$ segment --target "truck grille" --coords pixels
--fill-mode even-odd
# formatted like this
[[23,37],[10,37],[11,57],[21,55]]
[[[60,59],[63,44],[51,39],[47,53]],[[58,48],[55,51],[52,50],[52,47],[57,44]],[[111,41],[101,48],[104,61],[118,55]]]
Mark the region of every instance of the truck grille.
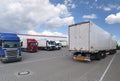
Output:
[[13,57],[17,56],[17,50],[9,50],[11,51],[6,51],[8,57],[9,56],[15,56]]

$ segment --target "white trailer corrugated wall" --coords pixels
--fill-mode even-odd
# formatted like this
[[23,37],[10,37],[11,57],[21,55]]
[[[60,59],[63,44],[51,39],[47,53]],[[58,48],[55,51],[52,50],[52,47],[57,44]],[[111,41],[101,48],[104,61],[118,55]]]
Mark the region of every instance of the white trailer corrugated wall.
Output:
[[105,50],[109,50],[110,48],[110,41],[112,41],[110,38],[112,37],[111,34],[110,34],[104,30],[102,28],[91,22],[89,23],[90,25],[90,51],[96,51]]

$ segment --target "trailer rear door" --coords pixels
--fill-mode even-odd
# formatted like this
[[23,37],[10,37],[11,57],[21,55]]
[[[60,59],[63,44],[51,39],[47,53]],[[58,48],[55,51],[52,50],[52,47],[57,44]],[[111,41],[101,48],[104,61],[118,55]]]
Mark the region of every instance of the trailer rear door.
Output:
[[69,50],[80,51],[80,50],[83,51],[88,51],[89,49],[89,35],[90,37],[89,32],[90,32],[89,29],[89,22],[84,22],[86,23],[81,23],[69,26]]

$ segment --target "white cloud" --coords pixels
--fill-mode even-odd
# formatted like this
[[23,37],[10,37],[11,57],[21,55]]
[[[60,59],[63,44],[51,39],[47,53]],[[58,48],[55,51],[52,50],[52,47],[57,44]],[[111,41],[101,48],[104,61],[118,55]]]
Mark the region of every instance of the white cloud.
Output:
[[90,3],[90,1],[79,0],[79,3],[87,5],[91,4]]
[[95,0],[96,3],[98,0]]
[[[0,24],[0,32],[25,32],[29,30],[33,30],[38,28],[42,24],[47,24],[47,26],[50,21],[56,19],[54,18],[59,18],[60,20],[64,20],[64,22],[63,22],[59,25],[56,27],[61,26],[67,25],[65,20],[63,19],[68,19],[68,23],[69,21],[71,25],[73,21],[74,23],[74,17],[72,16],[71,15],[66,6],[66,5],[63,4],[59,4],[55,5],[49,2],[51,1],[47,0],[3,0],[2,2],[1,0],[0,7],[0,21],[1,19]],[[55,21],[56,22],[51,22],[51,24],[53,24],[57,22]],[[69,19],[72,18],[73,18],[73,20]]]
[[77,5],[73,4],[72,3],[71,8],[75,8],[76,6]]
[[67,35],[65,35],[59,32],[52,32],[48,30],[44,30],[44,31],[40,33],[33,31],[35,30],[30,30],[29,29],[28,34],[39,35],[43,35],[56,36],[63,36],[67,37]]
[[119,7],[118,5],[117,10],[120,10],[120,6]]
[[102,6],[103,10],[106,11],[112,11],[110,10],[115,9],[119,6],[115,5],[108,4],[107,6]]
[[107,6],[103,5],[97,6],[96,4],[97,7],[95,8],[102,9],[105,11],[110,11],[114,9],[120,10],[120,6],[119,5],[115,5],[110,4],[106,5]]
[[104,7],[104,9],[103,7],[104,11],[110,11],[112,9],[109,7]]
[[23,8],[21,4],[17,2],[15,3],[13,3],[9,4],[7,8],[8,10],[9,11],[13,13],[22,12],[23,10]]
[[70,16],[71,15],[68,11],[67,7],[63,4],[57,4],[56,9],[56,10],[60,11],[59,14],[63,16]]
[[64,0],[64,3],[67,7],[74,8],[77,6],[74,4],[73,4],[72,0]]
[[89,14],[91,15],[83,15],[83,18],[92,19],[96,19],[98,17],[94,14]]
[[106,17],[105,20],[108,24],[111,24],[120,23],[120,12],[119,12],[115,14],[112,14]]
[[74,17],[69,17],[65,18],[55,17],[57,18],[53,18],[46,23],[48,26],[53,27],[59,27],[63,25],[69,25],[74,23]]

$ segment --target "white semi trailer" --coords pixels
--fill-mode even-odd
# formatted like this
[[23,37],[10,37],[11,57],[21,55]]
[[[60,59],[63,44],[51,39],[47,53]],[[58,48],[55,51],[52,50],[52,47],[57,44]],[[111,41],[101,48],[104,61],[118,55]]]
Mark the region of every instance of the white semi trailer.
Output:
[[69,50],[74,52],[73,55],[73,59],[78,60],[90,61],[94,59],[96,59],[101,60],[99,59],[104,58],[106,57],[106,53],[112,54],[116,53],[116,49],[117,43],[116,41],[111,34],[110,34],[104,30],[103,29],[92,22],[91,21],[87,21],[85,22],[78,23],[76,24],[70,25],[68,31],[69,29],[69,34],[68,38],[69,42]]

